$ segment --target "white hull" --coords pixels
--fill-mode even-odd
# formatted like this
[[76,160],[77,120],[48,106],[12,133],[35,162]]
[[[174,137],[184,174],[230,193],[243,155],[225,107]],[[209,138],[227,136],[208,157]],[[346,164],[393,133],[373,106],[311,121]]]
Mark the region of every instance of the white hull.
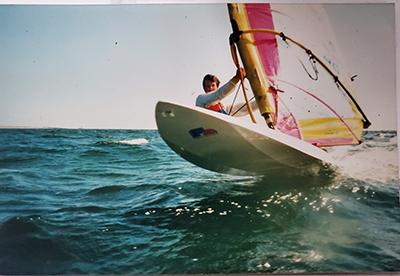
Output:
[[315,146],[282,133],[277,130],[272,130],[263,124],[254,124],[247,118],[235,118],[199,107],[190,107],[167,102],[158,102],[156,109],[156,119],[160,135],[169,146],[179,155],[190,162],[203,168],[216,172],[240,175],[260,174],[264,175],[278,171],[297,170],[306,170],[317,167],[321,167],[327,164],[332,164],[332,160],[327,152]]

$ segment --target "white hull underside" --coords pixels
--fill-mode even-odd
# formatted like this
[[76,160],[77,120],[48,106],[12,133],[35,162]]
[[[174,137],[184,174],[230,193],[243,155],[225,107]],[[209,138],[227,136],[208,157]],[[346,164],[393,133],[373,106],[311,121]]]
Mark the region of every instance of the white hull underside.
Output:
[[328,153],[321,149],[308,143],[282,133],[277,130],[271,130],[264,124],[252,124],[248,118],[235,118],[202,108],[185,106],[167,102],[158,102],[156,109],[156,119],[159,133],[166,143],[179,155],[188,161],[203,168],[216,172],[239,175],[252,175],[257,174],[266,175],[272,173],[290,170],[309,170],[315,168],[320,168],[333,162]]

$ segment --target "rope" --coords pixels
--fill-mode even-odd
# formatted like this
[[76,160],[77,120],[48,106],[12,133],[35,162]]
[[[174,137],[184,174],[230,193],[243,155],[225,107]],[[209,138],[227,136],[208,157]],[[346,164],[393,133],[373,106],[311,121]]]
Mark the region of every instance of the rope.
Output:
[[[244,104],[234,112],[231,116],[235,116],[238,112],[246,106],[246,103]],[[254,98],[254,95],[249,101],[251,102]]]
[[237,98],[240,87],[241,86],[239,86],[235,94],[235,96],[232,102],[231,107],[228,113],[228,115],[230,115],[232,111],[235,101],[236,103],[236,98]]

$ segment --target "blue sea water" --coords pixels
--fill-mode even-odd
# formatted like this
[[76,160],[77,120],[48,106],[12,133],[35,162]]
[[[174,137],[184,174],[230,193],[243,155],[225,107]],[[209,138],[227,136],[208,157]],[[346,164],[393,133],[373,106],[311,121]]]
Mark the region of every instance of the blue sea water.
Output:
[[338,147],[331,152],[338,164],[334,172],[299,176],[289,175],[257,177],[224,175],[208,171],[195,166],[176,155],[163,141],[156,130],[17,129],[0,129],[0,274],[192,274],[207,273],[376,272],[400,270],[400,237],[397,136],[395,131],[370,131],[365,133],[362,145]]

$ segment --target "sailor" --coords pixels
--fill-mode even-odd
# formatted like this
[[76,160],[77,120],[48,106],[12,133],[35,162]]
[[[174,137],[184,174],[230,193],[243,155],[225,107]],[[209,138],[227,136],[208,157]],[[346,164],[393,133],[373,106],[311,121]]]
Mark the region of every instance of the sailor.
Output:
[[196,106],[202,107],[225,114],[228,114],[224,106],[220,101],[230,94],[234,91],[236,86],[241,79],[241,73],[244,79],[246,74],[244,69],[240,67],[240,72],[238,68],[235,75],[235,76],[230,79],[231,80],[219,88],[220,80],[215,76],[210,74],[206,75],[203,79],[203,88],[205,93],[198,96],[196,100]]

